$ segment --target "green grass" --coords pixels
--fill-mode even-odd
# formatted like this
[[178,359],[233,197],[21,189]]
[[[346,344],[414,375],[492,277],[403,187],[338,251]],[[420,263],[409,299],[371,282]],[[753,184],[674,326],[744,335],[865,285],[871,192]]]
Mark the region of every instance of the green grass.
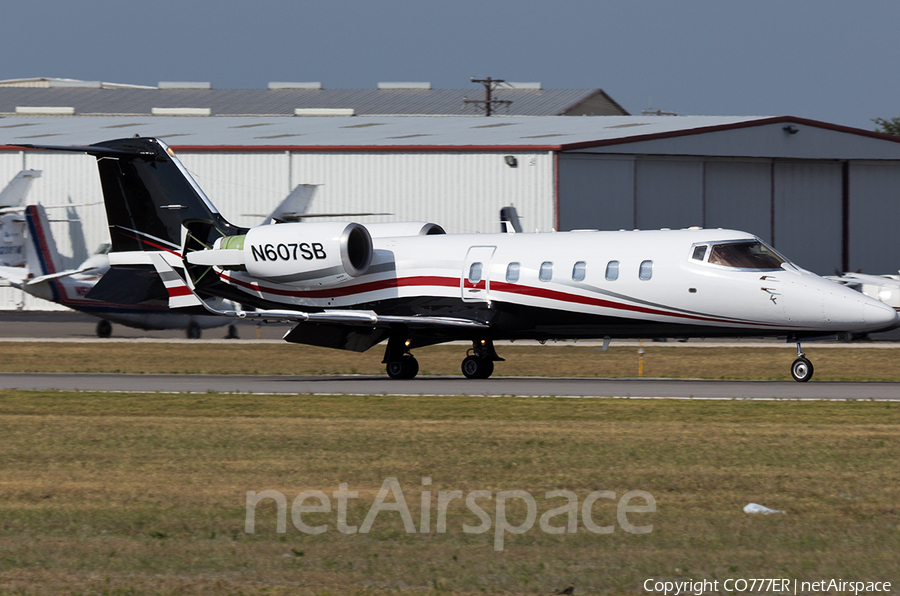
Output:
[[[399,589],[422,594],[550,594],[574,583],[577,594],[640,592],[644,579],[755,577],[834,578],[900,581],[900,402],[751,402],[588,400],[463,397],[170,395],[5,391],[0,398],[0,594],[381,594]],[[348,523],[360,525],[386,477],[397,477],[417,525],[423,476],[432,478],[431,490],[524,490],[535,496],[539,515],[561,501],[545,502],[544,492],[559,489],[574,491],[580,502],[593,490],[646,490],[656,498],[657,512],[629,514],[634,524],[654,524],[650,534],[593,534],[580,525],[577,534],[549,535],[535,527],[523,535],[507,535],[502,553],[493,549],[493,534],[465,534],[460,527],[479,522],[458,499],[449,505],[446,534],[406,534],[398,513],[382,512],[369,534],[344,535],[334,530],[335,514],[305,514],[304,522],[329,524],[326,534],[304,535],[287,522],[287,533],[277,534],[274,502],[258,505],[255,534],[244,533],[246,491],[279,490],[290,501],[303,490],[318,489],[329,495],[344,481],[360,495],[348,508]],[[786,515],[754,516],[741,512],[749,501],[788,511]],[[614,502],[600,500],[593,509],[596,521],[615,524]],[[510,500],[509,519],[519,524],[525,511]],[[493,519],[492,501],[480,501]]]
[[[90,372],[242,374],[384,374],[381,348],[377,346],[363,354],[293,344],[183,343],[64,343],[1,342],[0,372]],[[796,348],[790,344],[777,347],[755,348],[740,347],[718,348],[655,345],[645,341],[644,376],[662,378],[790,380],[789,368],[796,355]],[[554,345],[540,346],[500,345],[497,350],[507,361],[496,363],[495,376],[638,377],[638,355],[636,347],[614,345],[605,353],[596,345]],[[843,348],[823,348],[808,344],[803,348],[816,367],[814,381],[879,381],[900,382],[900,349],[847,347]],[[420,374],[461,375],[460,364],[466,352],[466,345],[424,347],[414,352],[420,363]]]

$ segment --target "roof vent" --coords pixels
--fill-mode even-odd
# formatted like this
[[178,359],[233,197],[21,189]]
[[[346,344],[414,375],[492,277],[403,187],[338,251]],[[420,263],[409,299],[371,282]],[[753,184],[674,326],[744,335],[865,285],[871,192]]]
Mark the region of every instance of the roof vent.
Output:
[[16,106],[15,111],[16,115],[75,115],[75,107],[47,106]]
[[269,90],[294,89],[322,90],[322,82],[271,82],[267,84]]
[[541,90],[543,85],[539,82],[507,82],[499,88],[506,88],[528,90]]
[[199,108],[177,107],[161,108],[155,107],[151,109],[151,114],[155,116],[211,116],[211,108]]
[[210,82],[183,82],[161,81],[157,84],[159,89],[201,89],[208,90],[212,88]]
[[354,116],[356,111],[352,108],[298,108],[294,110],[294,116]]
[[102,87],[101,81],[92,81],[70,80],[50,80],[48,84],[50,88],[56,88],[60,87],[71,88],[94,88],[98,89]]
[[380,90],[397,90],[406,89],[429,90],[433,87],[430,82],[379,82],[376,87]]

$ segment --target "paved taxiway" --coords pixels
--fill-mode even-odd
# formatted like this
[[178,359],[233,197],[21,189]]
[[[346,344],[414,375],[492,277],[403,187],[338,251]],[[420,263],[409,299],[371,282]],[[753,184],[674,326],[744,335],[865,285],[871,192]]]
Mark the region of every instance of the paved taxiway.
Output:
[[856,399],[900,400],[900,383],[810,383],[755,381],[715,381],[693,380],[547,378],[495,377],[485,380],[470,380],[459,377],[426,377],[400,381],[378,376],[349,376],[199,375],[28,373],[0,373],[0,389],[107,391],[126,392],[206,392],[282,394],[460,395],[488,395],[582,397],[734,399],[820,399],[833,400]]

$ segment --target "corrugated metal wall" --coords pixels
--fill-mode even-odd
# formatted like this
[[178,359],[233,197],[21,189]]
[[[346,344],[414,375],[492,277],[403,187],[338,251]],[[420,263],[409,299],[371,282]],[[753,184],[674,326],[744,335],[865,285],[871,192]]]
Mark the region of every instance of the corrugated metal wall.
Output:
[[868,274],[896,274],[900,268],[900,164],[889,162],[850,163],[849,172],[849,236],[848,240],[850,256],[849,268],[852,272],[861,269]]
[[845,258],[851,270],[860,268],[869,273],[894,273],[900,266],[900,172],[898,162],[851,162],[847,170],[846,199],[849,213],[844,234],[845,164],[832,160],[794,160],[660,157],[656,156],[562,154],[559,167],[560,229],[592,227],[603,229],[631,229],[679,228],[693,225],[749,231],[768,241],[797,264],[822,275],[843,269]]
[[842,164],[832,162],[776,162],[774,166],[774,245],[779,251],[802,267],[820,274],[831,274],[842,269]]
[[559,213],[560,228],[564,230],[581,229],[601,229],[605,230],[632,229],[634,225],[634,156],[561,155],[559,159]]
[[[182,152],[179,157],[220,211],[237,225],[258,225],[297,184],[321,184],[308,210],[315,213],[384,212],[390,216],[352,218],[361,222],[420,220],[437,222],[449,232],[499,232],[499,209],[513,203],[522,215],[525,229],[549,231],[555,224],[554,155],[549,153],[472,152],[424,153],[289,153]],[[103,200],[94,158],[86,155],[0,152],[0,185],[4,185],[24,167],[43,170],[43,176],[33,183],[27,202],[47,205],[92,203]],[[77,220],[50,224],[65,268],[77,266],[102,243],[109,241],[103,204],[50,211],[50,219]],[[0,287],[0,309],[16,308],[24,301],[21,291]],[[54,305],[25,295],[24,308],[50,310]],[[505,159],[508,154],[516,158],[516,167],[508,166]]]
[[[553,169],[554,156],[549,153],[339,153],[304,153],[292,155],[293,183],[321,184],[309,210],[317,212],[388,212],[390,216],[358,218],[363,224],[369,221],[425,220],[440,224],[450,233],[499,231],[499,209],[513,203],[522,217],[524,229],[549,231],[555,224]],[[505,155],[511,155],[517,160],[517,167],[507,166]]]
[[767,242],[771,242],[771,160],[716,160],[705,162],[705,217],[702,226],[712,228],[736,228],[755,234]]
[[661,158],[642,158],[636,161],[636,216],[635,227],[641,229],[678,228],[700,225],[703,220],[703,162],[695,159]]

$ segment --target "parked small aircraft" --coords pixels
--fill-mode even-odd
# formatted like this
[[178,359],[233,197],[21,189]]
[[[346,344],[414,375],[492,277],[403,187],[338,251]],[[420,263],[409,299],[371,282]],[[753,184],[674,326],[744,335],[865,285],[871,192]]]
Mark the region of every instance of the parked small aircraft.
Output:
[[[35,296],[100,318],[95,331],[99,337],[109,337],[112,332],[112,322],[146,330],[185,329],[188,338],[199,338],[202,329],[228,325],[229,321],[202,311],[199,315],[171,311],[165,301],[134,303],[91,299],[90,293],[101,278],[109,269],[109,260],[106,254],[109,246],[105,245],[76,269],[62,270],[59,265],[60,259],[44,208],[38,204],[25,207],[23,218],[28,228],[26,235],[24,256],[27,262],[24,267],[0,267],[0,277],[5,279],[13,286]],[[236,331],[231,328],[229,336],[236,336]]]
[[[351,222],[302,222],[243,228],[228,223],[164,142],[151,138],[130,138],[77,147],[20,145],[25,148],[85,152],[97,158],[112,243],[111,269],[103,279],[120,280],[134,300],[156,298],[154,283],[162,279],[171,307],[200,306],[222,316],[297,322],[284,337],[286,341],[362,352],[387,339],[383,362],[392,378],[413,378],[419,371],[413,348],[455,340],[473,342],[461,368],[467,378],[487,378],[500,358],[492,342],[504,339],[628,338],[744,336],[784,336],[797,343],[798,356],[790,370],[797,381],[810,380],[814,367],[801,351],[801,340],[850,331],[874,331],[898,326],[898,313],[888,306],[795,266],[752,234],[731,230],[679,230],[445,235],[434,223],[362,224]],[[208,300],[229,299],[260,310],[224,310]]]
[[876,275],[847,272],[834,276],[826,276],[831,280],[851,288],[891,306],[895,309],[900,310],[900,275]]

